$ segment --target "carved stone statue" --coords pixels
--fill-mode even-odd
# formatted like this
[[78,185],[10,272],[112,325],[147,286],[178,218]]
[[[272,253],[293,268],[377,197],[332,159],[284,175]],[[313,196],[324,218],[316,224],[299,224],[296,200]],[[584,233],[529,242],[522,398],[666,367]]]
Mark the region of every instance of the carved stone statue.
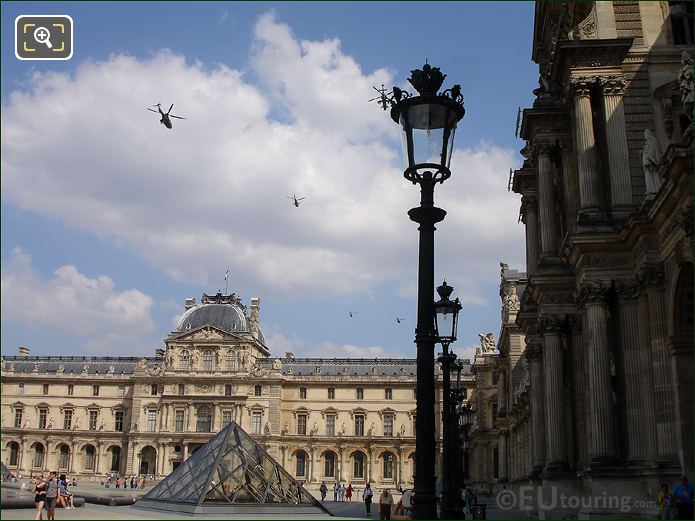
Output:
[[53,427],[53,419],[52,416],[49,420],[47,427],[48,429],[52,429]]
[[86,374],[87,374],[90,366],[85,364],[82,369],[81,373]]
[[370,437],[370,439],[373,435],[374,427],[374,423],[372,422],[367,432],[368,437]]
[[284,434],[290,433],[289,432],[289,425],[287,421],[286,421],[284,426],[283,433]]
[[274,370],[278,370],[282,369],[282,363],[280,359],[279,358],[275,358],[273,362],[273,366],[272,366]]
[[64,364],[60,363],[58,367],[56,372],[59,373],[63,373],[65,369],[64,368]]
[[645,176],[646,190],[647,198],[652,198],[658,191],[662,183],[662,181],[658,174],[659,166],[662,154],[659,145],[653,132],[651,129],[645,129],[644,133],[645,139],[645,144],[642,151],[642,162]]
[[39,367],[37,363],[34,363],[33,365],[32,372],[37,372],[39,371]]
[[109,374],[113,374],[115,371],[115,367],[112,365],[110,365],[107,372]]
[[138,363],[137,368],[140,370],[145,370],[147,367],[147,361],[145,358],[141,358]]
[[[478,334],[479,338],[480,336],[482,353],[485,354],[490,354],[495,352],[496,346],[496,342],[493,333],[487,333],[484,335]],[[475,354],[478,354],[477,349]]]
[[220,367],[221,365],[221,354],[219,350],[215,352],[215,358],[217,367]]
[[265,424],[264,430],[264,434],[269,435],[271,434],[271,424],[269,419],[268,419]]
[[695,100],[695,82],[693,74],[694,59],[691,53],[684,51],[681,56],[681,62],[682,66],[678,75],[678,82],[685,114],[691,123],[684,132],[684,136],[687,139],[692,137],[693,122],[692,117]]
[[401,436],[405,436],[406,431],[406,427],[404,423],[402,423],[400,429],[400,434]]
[[165,357],[165,362],[167,367],[169,367],[173,366],[173,351],[171,350],[167,350]]
[[316,422],[314,422],[313,426],[310,432],[310,435],[315,435],[317,432],[318,434],[318,427]]

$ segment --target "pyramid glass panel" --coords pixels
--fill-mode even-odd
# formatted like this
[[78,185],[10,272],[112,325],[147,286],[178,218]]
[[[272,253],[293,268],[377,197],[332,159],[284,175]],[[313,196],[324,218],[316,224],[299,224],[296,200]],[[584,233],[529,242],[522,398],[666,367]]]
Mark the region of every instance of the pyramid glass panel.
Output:
[[310,494],[235,422],[231,422],[213,438],[144,496],[137,505],[144,508],[167,508],[162,505],[177,506],[189,505],[190,512],[209,511],[208,507],[229,506],[233,510],[235,506],[259,504],[295,505],[331,515],[328,511]]

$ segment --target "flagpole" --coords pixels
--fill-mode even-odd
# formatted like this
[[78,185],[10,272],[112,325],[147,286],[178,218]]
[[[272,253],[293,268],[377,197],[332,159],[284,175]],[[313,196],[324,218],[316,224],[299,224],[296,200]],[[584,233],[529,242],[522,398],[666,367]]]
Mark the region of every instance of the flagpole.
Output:
[[228,268],[225,274],[225,296],[228,292]]

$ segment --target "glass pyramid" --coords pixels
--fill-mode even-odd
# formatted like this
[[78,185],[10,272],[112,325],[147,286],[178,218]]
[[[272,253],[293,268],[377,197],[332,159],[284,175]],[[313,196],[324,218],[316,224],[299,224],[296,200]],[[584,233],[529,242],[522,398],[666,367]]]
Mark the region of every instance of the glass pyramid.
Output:
[[332,515],[235,422],[231,422],[209,441],[137,502],[136,507],[186,511],[191,513],[258,511],[258,508],[234,508],[267,505],[272,509],[272,505],[282,506],[285,513],[289,505],[297,505],[299,511],[307,513],[311,512]]

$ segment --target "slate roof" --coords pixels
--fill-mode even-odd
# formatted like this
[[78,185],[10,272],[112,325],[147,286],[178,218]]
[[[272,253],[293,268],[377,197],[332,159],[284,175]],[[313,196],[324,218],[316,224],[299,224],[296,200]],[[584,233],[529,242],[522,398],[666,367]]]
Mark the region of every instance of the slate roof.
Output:
[[[315,374],[323,376],[332,376],[349,375],[353,376],[378,375],[388,376],[409,375],[416,376],[417,360],[408,358],[396,359],[334,358],[330,359],[326,358],[283,358],[282,363],[282,373],[302,376],[306,376]],[[268,369],[272,367],[275,358],[271,357],[266,359],[257,360],[257,364]],[[470,360],[464,360],[463,374],[471,374]],[[321,371],[316,372],[317,366]]]
[[[63,364],[63,373],[70,374],[71,373],[80,374],[87,365],[87,374],[106,374],[112,365],[114,369],[114,374],[132,374],[142,357],[110,357],[66,356],[4,356],[4,369],[9,370],[10,364],[14,364],[14,373],[32,373],[34,364],[38,364],[38,373],[56,373],[60,365]],[[164,358],[145,357],[150,367],[164,364]]]

